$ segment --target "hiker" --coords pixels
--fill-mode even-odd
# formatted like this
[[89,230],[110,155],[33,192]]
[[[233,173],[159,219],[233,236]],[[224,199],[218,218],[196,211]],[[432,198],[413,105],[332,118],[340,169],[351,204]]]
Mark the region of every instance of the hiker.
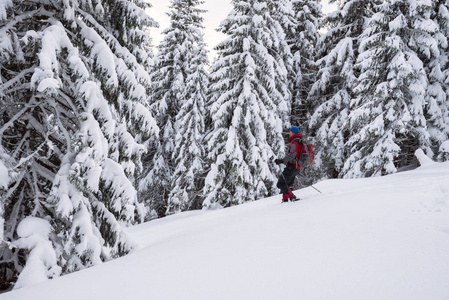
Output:
[[275,161],[276,164],[286,164],[286,166],[281,174],[277,183],[277,186],[281,191],[283,195],[282,202],[294,201],[299,200],[292,192],[290,187],[293,185],[295,178],[299,173],[300,167],[297,161],[299,159],[300,153],[306,152],[305,148],[301,141],[302,137],[298,127],[294,126],[289,129],[289,139],[290,143],[287,148],[288,154],[283,158],[277,158]]

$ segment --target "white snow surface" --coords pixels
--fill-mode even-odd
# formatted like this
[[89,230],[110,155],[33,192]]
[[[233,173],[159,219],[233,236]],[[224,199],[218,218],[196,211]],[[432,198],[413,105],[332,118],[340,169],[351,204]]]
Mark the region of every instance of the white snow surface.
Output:
[[280,204],[280,196],[273,197],[226,209],[183,213],[125,229],[140,247],[128,256],[78,272],[0,295],[2,300],[23,299],[69,300],[90,299],[122,300],[127,299],[190,299],[195,300],[228,299],[365,299],[443,300],[449,297],[449,162],[443,163],[426,163],[417,169],[383,177],[361,179],[327,180],[314,185],[322,194],[310,187],[294,192],[302,201]]

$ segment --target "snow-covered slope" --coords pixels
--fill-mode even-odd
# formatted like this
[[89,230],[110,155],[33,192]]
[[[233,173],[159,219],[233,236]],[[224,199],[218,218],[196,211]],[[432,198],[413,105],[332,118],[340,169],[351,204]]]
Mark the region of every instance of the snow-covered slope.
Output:
[[141,247],[130,255],[93,268],[1,295],[0,299],[40,299],[53,300],[106,299],[110,300],[137,299],[190,299],[194,300],[233,299],[333,299],[383,299],[427,299],[437,300],[449,299],[449,164],[430,163],[415,170],[377,178],[350,180],[327,180],[315,185],[323,194],[311,188],[296,191],[296,195],[305,199],[295,203],[280,203],[280,195],[236,207],[214,211],[187,212],[127,229],[128,233]]

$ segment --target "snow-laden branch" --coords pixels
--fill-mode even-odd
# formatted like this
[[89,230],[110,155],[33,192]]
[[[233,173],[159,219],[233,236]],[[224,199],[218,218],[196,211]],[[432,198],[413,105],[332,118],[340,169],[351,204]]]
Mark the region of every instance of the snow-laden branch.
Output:
[[31,159],[36,156],[37,153],[41,150],[42,150],[43,146],[46,145],[49,140],[48,139],[49,134],[47,134],[45,138],[45,139],[33,153],[24,158],[21,158],[19,162],[16,166],[12,167],[12,169],[17,169]]
[[19,247],[10,242],[6,241],[7,240],[0,239],[0,247],[2,244],[5,245],[10,249],[14,249],[12,248],[18,249]]
[[15,121],[19,119],[27,110],[35,106],[35,101],[33,100],[31,101],[24,106],[26,107],[23,108],[16,114],[6,123],[0,128],[0,140],[1,142],[4,131],[8,129],[9,127],[13,126]]
[[17,82],[21,82],[19,81],[24,78],[27,74],[33,73],[36,66],[33,66],[33,67],[26,69],[22,71],[16,75],[10,80],[4,83],[0,88],[0,95],[4,95],[13,91],[14,90],[8,90],[9,87],[14,87]]

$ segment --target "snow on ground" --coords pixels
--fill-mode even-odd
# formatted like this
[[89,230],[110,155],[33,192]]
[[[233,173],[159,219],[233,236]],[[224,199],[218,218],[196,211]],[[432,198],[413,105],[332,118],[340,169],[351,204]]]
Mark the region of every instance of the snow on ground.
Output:
[[280,196],[268,198],[236,207],[214,211],[187,212],[126,229],[128,233],[141,247],[128,256],[86,270],[0,295],[1,300],[24,299],[68,300],[91,299],[121,300],[126,299],[190,299],[195,300],[234,299],[333,299],[377,299],[438,300],[449,299],[449,163],[430,163],[418,169],[383,177],[351,180],[326,180],[315,185],[322,194],[309,187],[295,192],[303,201],[280,204]]

